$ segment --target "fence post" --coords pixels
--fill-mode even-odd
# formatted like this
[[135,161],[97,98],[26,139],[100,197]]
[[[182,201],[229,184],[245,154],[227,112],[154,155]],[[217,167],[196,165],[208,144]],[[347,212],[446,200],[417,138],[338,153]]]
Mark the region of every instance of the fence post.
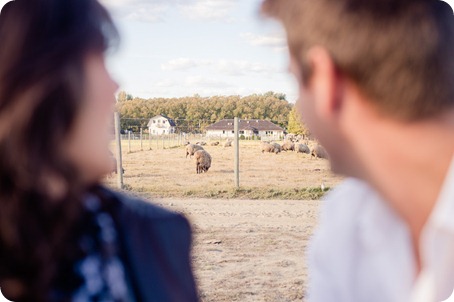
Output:
[[239,180],[239,122],[238,117],[235,117],[234,120],[234,165],[235,183],[235,187],[238,189],[240,187]]
[[123,177],[122,160],[121,143],[120,130],[121,132],[120,125],[120,120],[119,113],[115,111],[114,115],[115,135],[116,144],[116,148],[117,176],[117,184],[119,188],[119,189],[123,189]]
[[128,130],[128,153],[131,153],[131,131]]
[[143,137],[143,131],[141,127],[140,129],[140,150],[143,151],[143,139],[142,141]]
[[150,127],[148,131],[149,139],[149,150],[152,150],[152,138],[150,129]]

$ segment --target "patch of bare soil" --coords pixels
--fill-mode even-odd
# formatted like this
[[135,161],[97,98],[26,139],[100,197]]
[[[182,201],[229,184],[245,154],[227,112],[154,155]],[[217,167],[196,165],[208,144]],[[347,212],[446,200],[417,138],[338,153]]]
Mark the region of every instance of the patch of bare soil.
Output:
[[284,200],[231,200],[209,199],[166,199],[155,201],[170,209],[184,213],[190,220],[194,230],[193,263],[202,302],[261,301],[304,301],[307,278],[305,259],[305,251],[317,220],[320,201]]

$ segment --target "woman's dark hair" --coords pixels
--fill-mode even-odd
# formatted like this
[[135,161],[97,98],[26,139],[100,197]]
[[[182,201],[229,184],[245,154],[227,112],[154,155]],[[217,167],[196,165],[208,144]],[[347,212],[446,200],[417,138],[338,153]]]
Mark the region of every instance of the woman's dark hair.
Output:
[[62,145],[71,129],[82,105],[84,92],[84,60],[90,53],[103,53],[117,37],[117,32],[107,11],[95,0],[15,0],[5,5],[0,16],[0,237],[0,287],[7,297],[15,301],[46,301],[57,272],[59,263],[64,262],[70,255],[73,248],[70,238],[74,225],[81,212],[81,201],[87,185],[82,183],[79,173],[62,155]]

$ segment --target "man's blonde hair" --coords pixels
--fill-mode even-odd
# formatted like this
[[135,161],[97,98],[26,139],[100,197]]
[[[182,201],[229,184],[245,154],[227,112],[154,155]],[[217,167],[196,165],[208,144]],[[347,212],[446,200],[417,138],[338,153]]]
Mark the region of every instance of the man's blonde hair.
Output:
[[447,3],[436,0],[265,0],[262,7],[264,13],[281,21],[286,29],[290,53],[300,66],[306,81],[310,78],[311,67],[305,59],[307,50],[316,45],[323,47],[329,52],[338,70],[354,81],[365,95],[385,113],[404,120],[416,120],[435,116],[454,107],[454,26],[453,11]]

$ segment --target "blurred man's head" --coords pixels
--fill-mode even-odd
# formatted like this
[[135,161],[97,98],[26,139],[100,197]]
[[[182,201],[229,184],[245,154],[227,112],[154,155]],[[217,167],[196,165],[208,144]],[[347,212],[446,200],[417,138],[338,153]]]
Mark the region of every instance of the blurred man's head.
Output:
[[434,118],[454,109],[454,23],[453,12],[450,6],[444,2],[435,0],[266,0],[262,6],[265,13],[280,20],[286,29],[291,59],[291,68],[299,83],[300,89],[300,98],[297,104],[298,109],[311,130],[328,149],[334,166],[345,157],[342,151],[342,140],[346,139],[339,124],[341,119],[346,117],[355,118],[354,112],[361,114],[362,110],[355,110],[357,104],[380,116],[404,123],[415,122]]

